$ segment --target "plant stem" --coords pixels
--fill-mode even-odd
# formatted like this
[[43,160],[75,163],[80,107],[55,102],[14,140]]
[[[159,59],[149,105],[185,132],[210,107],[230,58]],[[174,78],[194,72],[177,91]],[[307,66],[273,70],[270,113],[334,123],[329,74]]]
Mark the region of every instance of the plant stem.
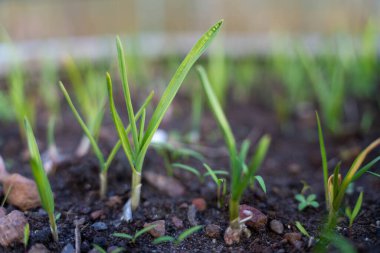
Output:
[[100,198],[103,199],[105,198],[107,190],[107,181],[108,183],[107,176],[107,170],[103,171],[99,174],[100,178]]
[[49,213],[49,218],[50,226],[53,238],[55,242],[58,242],[58,233],[57,229],[56,220],[54,214],[54,213],[50,214]]
[[132,172],[132,182],[131,201],[131,206],[133,211],[136,210],[139,205],[140,201],[141,185],[141,173],[134,170]]
[[240,228],[239,219],[239,206],[240,200],[235,200],[231,198],[229,202],[230,221],[230,227],[234,229],[238,229]]

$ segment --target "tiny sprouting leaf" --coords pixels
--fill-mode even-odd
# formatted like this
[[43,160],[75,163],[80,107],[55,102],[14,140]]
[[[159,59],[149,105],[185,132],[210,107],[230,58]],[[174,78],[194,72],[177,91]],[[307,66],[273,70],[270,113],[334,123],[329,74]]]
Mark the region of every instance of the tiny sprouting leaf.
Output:
[[245,161],[247,157],[248,152],[251,144],[249,140],[245,139],[242,143],[241,146],[239,156],[242,161]]
[[215,173],[211,168],[212,167],[208,167],[210,166],[204,163],[203,166],[207,169],[208,173],[216,184],[218,185],[218,178]]
[[159,244],[168,242],[172,242],[175,241],[175,238],[170,236],[163,236],[158,238],[157,237],[154,241],[153,239],[153,244]]
[[363,192],[361,192],[358,198],[354,208],[352,212],[352,215],[354,218],[355,219],[359,213],[359,211],[360,211],[363,199]]
[[370,162],[368,163],[357,171],[352,180],[353,181],[354,181],[361,177],[365,172],[368,172],[372,174],[373,175],[378,175],[368,170],[371,169],[379,160],[380,162],[380,156],[378,156]]
[[261,188],[264,192],[264,193],[268,193],[267,192],[266,186],[264,180],[261,176],[257,175],[256,177],[255,175],[255,179],[259,184]]
[[316,198],[316,194],[310,194],[306,199],[307,202],[311,202],[315,200]]
[[301,211],[305,209],[308,205],[308,203],[306,202],[301,202],[300,204],[299,202],[298,209],[300,211]]
[[125,233],[113,233],[112,236],[113,236],[125,239],[133,240],[133,236]]
[[309,238],[310,238],[310,235],[304,227],[299,221],[296,221],[295,224],[298,230],[304,235]]
[[199,171],[193,167],[183,164],[177,163],[173,163],[172,165],[173,167],[181,169],[189,172],[194,174],[195,175],[199,178],[201,178],[202,177]]
[[295,199],[299,201],[300,202],[306,202],[306,200],[304,196],[305,195],[300,194],[296,194],[295,197]]
[[318,135],[320,147],[320,150],[322,161],[323,176],[325,193],[325,197],[326,205],[328,202],[328,198],[329,200],[328,193],[328,176],[329,178],[328,169],[327,158],[325,145],[324,140],[323,133],[319,117],[318,112],[316,112],[316,116],[318,129]]
[[146,233],[151,230],[157,226],[156,224],[152,225],[151,225],[144,228],[136,232],[135,237],[134,235],[134,239],[136,239],[145,233]]
[[318,208],[319,207],[319,203],[315,201],[311,201],[310,203],[309,201],[309,205],[315,208]]
[[178,236],[177,243],[181,243],[184,240],[191,235],[203,228],[203,226],[201,225],[197,225],[199,226],[195,226],[190,228],[186,230]]
[[29,223],[27,223],[24,228],[24,233],[23,242],[25,249],[27,248],[29,240],[30,234],[30,227]]

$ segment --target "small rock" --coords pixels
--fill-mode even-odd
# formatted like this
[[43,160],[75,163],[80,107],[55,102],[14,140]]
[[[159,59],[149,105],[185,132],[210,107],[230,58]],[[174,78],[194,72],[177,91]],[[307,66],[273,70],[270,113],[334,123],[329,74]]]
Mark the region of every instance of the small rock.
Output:
[[65,245],[61,252],[62,253],[75,253],[75,250],[72,244],[70,243],[69,243]]
[[19,211],[15,210],[10,213],[4,217],[0,218],[0,244],[5,247],[6,247],[12,244],[12,243],[21,242],[23,241],[24,233],[24,228],[27,223],[27,220],[23,213]]
[[176,216],[173,216],[171,220],[172,220],[172,222],[175,227],[180,229],[183,228],[183,221]]
[[291,163],[288,167],[289,171],[291,174],[296,175],[300,173],[301,171],[301,166],[299,164],[295,163]]
[[0,218],[4,217],[5,215],[6,217],[6,209],[4,207],[0,207]]
[[114,196],[112,196],[107,200],[106,205],[109,207],[113,207],[121,205],[123,202],[121,197],[116,195]]
[[[9,194],[7,198],[8,203],[17,207],[24,211],[30,209],[37,207],[41,205],[40,199],[38,193],[37,187],[34,181],[19,174],[15,173],[3,179],[3,185],[5,194],[9,191]],[[10,186],[11,187],[10,192],[9,190]]]
[[90,216],[92,220],[96,220],[100,218],[104,215],[104,211],[102,210],[95,210],[97,211],[93,211],[90,215]]
[[176,197],[181,196],[185,193],[185,189],[181,183],[177,180],[172,177],[168,177],[152,172],[149,171],[144,174],[145,178],[149,183],[160,191],[166,194],[171,197]]
[[267,223],[267,216],[265,215],[259,210],[250,206],[246,205],[240,205],[239,211],[239,215],[241,220],[246,218],[250,216],[252,216],[245,224],[249,227],[251,227],[255,229],[255,230],[259,230],[264,229]]
[[180,204],[179,208],[184,209],[188,208],[189,205],[185,202],[181,204]]
[[145,222],[144,227],[152,226],[150,225],[155,225],[157,226],[148,231],[153,237],[157,238],[165,235],[165,220],[158,220],[150,223],[146,223]]
[[43,244],[39,243],[38,243],[34,245],[33,245],[28,252],[29,253],[49,253],[49,251]]
[[188,209],[187,215],[188,219],[189,222],[191,226],[195,226],[199,224],[198,223],[196,219],[196,216],[197,210],[194,205],[190,205]]
[[301,239],[302,237],[300,233],[287,233],[284,235],[284,239],[286,240],[296,248],[298,249],[301,248],[302,244]]
[[99,231],[103,231],[108,229],[108,226],[103,222],[96,222],[90,226],[92,227],[96,230]]
[[270,223],[270,229],[274,232],[278,234],[282,234],[284,230],[284,228],[283,223],[277,220],[272,220]]
[[206,235],[211,238],[219,238],[220,236],[221,230],[220,226],[214,224],[210,224],[206,226],[205,231]]
[[195,206],[197,210],[201,212],[206,210],[207,206],[206,201],[202,198],[196,198],[192,200],[192,205],[194,205]]

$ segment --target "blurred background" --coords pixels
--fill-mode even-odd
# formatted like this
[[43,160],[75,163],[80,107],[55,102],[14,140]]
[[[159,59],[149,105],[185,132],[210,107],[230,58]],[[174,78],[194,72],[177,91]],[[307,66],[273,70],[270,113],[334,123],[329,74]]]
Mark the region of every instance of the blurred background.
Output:
[[[115,66],[116,53],[114,41],[115,35],[120,35],[125,45],[129,72],[133,83],[143,85],[152,84],[164,87],[182,58],[201,34],[222,17],[225,21],[221,34],[202,59],[207,67],[216,92],[223,104],[229,99],[243,104],[253,98],[275,112],[277,119],[285,125],[291,119],[303,117],[318,108],[331,132],[339,132],[343,129],[351,128],[370,129],[377,117],[380,102],[376,95],[379,90],[379,52],[380,0],[315,1],[295,0],[278,1],[272,0],[261,1],[251,0],[230,1],[226,0],[118,0],[20,1],[2,0],[0,4],[1,41],[0,46],[0,76],[11,82],[9,75],[16,70],[31,73],[27,79],[29,83],[34,83],[44,77],[44,69],[53,84],[63,76],[72,79],[73,66],[68,59],[74,59],[77,65],[78,72],[91,68],[103,73]],[[5,104],[8,88],[3,85],[1,103]],[[59,71],[60,77],[45,67],[53,64]],[[183,89],[191,96],[191,87]]]

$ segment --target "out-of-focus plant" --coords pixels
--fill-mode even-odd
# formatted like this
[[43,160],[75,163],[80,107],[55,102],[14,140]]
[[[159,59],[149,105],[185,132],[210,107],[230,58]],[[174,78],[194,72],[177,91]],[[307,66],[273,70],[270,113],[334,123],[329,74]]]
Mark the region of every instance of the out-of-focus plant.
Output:
[[[85,135],[88,139],[93,151],[97,158],[99,163],[100,171],[99,175],[100,181],[100,197],[103,198],[105,197],[107,190],[107,172],[111,164],[111,163],[121,146],[121,141],[119,140],[114,146],[107,158],[107,160],[101,151],[96,139],[96,135],[92,132],[81,117],[79,113],[76,109],[67,91],[62,83],[60,81],[60,87],[76,119],[80,125]],[[145,108],[150,102],[152,98],[154,93],[153,92],[148,96],[135,116],[136,119],[140,118],[145,112]],[[130,125],[123,130],[127,133],[130,131]]]
[[130,240],[133,243],[135,243],[138,237],[139,237],[144,234],[148,232],[157,226],[158,225],[153,225],[145,227],[143,229],[136,231],[134,235],[132,235],[125,233],[113,233],[112,235],[115,237],[117,237]]
[[141,175],[146,153],[155,133],[157,130],[165,114],[178,91],[187,74],[195,62],[207,48],[218,32],[221,26],[223,21],[219,21],[204,34],[192,48],[180,65],[162,95],[160,100],[153,113],[151,119],[145,128],[145,109],[138,128],[137,121],[134,115],[129,85],[127,75],[123,49],[121,41],[117,38],[117,45],[119,69],[121,77],[123,92],[131,128],[132,142],[129,139],[128,133],[125,132],[123,123],[116,109],[113,96],[113,87],[111,77],[107,73],[107,84],[111,114],[124,151],[132,171],[131,197],[124,207],[123,219],[128,220],[132,220],[132,211],[136,210],[140,203],[141,185]]
[[209,54],[208,61],[209,59],[208,65],[208,69],[209,75],[211,82],[212,87],[220,104],[224,107],[226,103],[228,88],[228,80],[227,61],[223,41],[221,36],[214,44],[211,48]]
[[[72,86],[74,94],[81,112],[83,113],[84,120],[92,136],[97,140],[100,131],[104,113],[104,104],[105,106],[107,92],[103,84],[104,79],[102,75],[97,71],[89,63],[85,65],[85,75],[82,75],[80,69],[71,57],[67,57],[65,61],[65,68]],[[90,142],[87,136],[85,134],[79,144],[75,152],[75,154],[79,157],[86,155],[90,147]]]
[[266,135],[260,139],[255,152],[248,165],[246,164],[245,159],[247,152],[248,154],[249,144],[242,145],[241,151],[239,152],[236,146],[236,142],[233,134],[222,108],[210,84],[205,69],[198,65],[197,69],[202,85],[211,109],[217,122],[219,127],[222,132],[229,154],[231,170],[231,185],[230,187],[231,195],[229,203],[230,221],[230,228],[236,230],[241,230],[241,224],[239,220],[239,206],[241,198],[244,192],[265,158],[270,142],[270,137]]
[[380,145],[380,138],[375,140],[360,153],[355,159],[347,173],[344,177],[340,174],[340,163],[336,166],[332,175],[329,175],[326,151],[322,129],[319,118],[317,113],[318,133],[321,153],[322,161],[323,175],[325,192],[326,206],[328,212],[328,218],[326,226],[325,226],[328,231],[334,229],[339,215],[339,210],[342,206],[346,193],[348,186],[353,182],[359,178],[366,172],[378,161],[380,157],[376,158],[367,164],[365,166],[361,167],[367,155],[375,148]]
[[253,89],[257,83],[259,75],[259,68],[253,56],[241,59],[235,62],[229,59],[229,64],[232,70],[233,74],[234,86],[233,85],[234,99],[237,101],[242,101],[247,102],[250,98]]

